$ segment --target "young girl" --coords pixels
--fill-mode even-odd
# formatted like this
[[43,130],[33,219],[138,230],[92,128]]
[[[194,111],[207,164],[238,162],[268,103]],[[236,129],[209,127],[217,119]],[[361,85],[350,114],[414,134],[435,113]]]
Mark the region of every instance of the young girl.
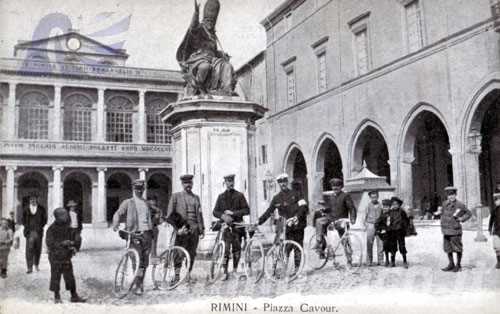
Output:
[[13,233],[9,226],[8,220],[2,217],[0,227],[0,274],[1,278],[6,278],[7,276],[8,256],[10,252],[10,248],[13,242]]

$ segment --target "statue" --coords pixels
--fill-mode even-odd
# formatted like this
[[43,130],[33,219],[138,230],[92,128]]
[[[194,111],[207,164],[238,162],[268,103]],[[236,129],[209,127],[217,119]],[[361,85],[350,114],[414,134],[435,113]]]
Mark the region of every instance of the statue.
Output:
[[220,8],[220,4],[218,0],[207,0],[204,7],[202,23],[199,20],[199,4],[195,0],[194,5],[195,9],[191,23],[182,42],[177,51],[176,57],[178,61],[187,84],[186,95],[204,95],[208,94],[217,95],[234,95],[234,89],[236,82],[234,75],[234,70],[229,61],[230,56],[223,51],[218,49],[219,41],[216,34],[215,27]]

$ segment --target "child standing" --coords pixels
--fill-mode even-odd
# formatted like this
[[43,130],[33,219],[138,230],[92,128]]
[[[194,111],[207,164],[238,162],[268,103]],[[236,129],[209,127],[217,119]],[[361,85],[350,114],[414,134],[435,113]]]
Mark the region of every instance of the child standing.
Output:
[[2,217],[0,224],[0,278],[6,278],[7,274],[8,258],[13,241],[13,233],[9,226],[8,220]]
[[71,293],[71,302],[76,303],[82,303],[86,301],[77,294],[76,290],[76,286],[71,259],[76,251],[75,243],[70,240],[70,225],[69,227],[70,218],[68,212],[63,208],[58,208],[54,210],[55,222],[49,227],[46,233],[46,242],[49,253],[48,255],[51,269],[50,290],[54,292],[54,303],[62,303],[60,293],[60,284],[61,274],[64,278],[66,287]]
[[374,242],[376,242],[377,250],[377,265],[380,265],[383,261],[383,254],[382,241],[376,233],[375,225],[382,213],[382,207],[378,200],[379,196],[378,191],[374,190],[368,193],[371,200],[366,209],[366,213],[364,223],[366,232],[367,240],[367,262],[368,266],[373,266],[373,250]]
[[[395,257],[398,247],[403,259],[404,268],[408,268],[407,257],[407,252],[405,242],[405,237],[409,222],[406,212],[401,208],[403,201],[397,197],[391,197],[391,207],[389,211],[382,216],[386,223],[387,227],[387,233],[386,248],[391,254],[391,266],[395,267]],[[386,259],[386,266],[388,266],[388,262]]]
[[377,235],[383,242],[383,249],[385,256],[385,265],[386,267],[390,266],[389,259],[390,248],[390,244],[388,240],[388,226],[390,222],[390,219],[388,215],[391,205],[391,199],[382,199],[382,212],[380,216],[375,223],[375,227]]
[[[461,262],[463,249],[462,236],[462,228],[461,224],[469,219],[472,215],[471,211],[467,209],[463,203],[457,200],[456,195],[458,190],[454,187],[446,187],[445,191],[447,195],[447,199],[438,210],[438,212],[441,218],[441,226],[443,237],[443,246],[444,252],[448,254],[449,265],[441,270],[448,272],[449,271],[457,272],[461,270]],[[453,253],[456,253],[457,261],[455,265],[453,258]]]

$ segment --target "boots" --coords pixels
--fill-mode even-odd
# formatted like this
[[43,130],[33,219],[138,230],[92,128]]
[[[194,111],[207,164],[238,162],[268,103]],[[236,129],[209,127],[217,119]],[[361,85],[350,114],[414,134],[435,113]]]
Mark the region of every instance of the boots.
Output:
[[[86,301],[86,299],[82,298],[77,294],[76,290],[71,290],[71,297],[70,302],[75,303],[85,303]],[[142,281],[141,283],[141,288],[142,286]]]
[[391,267],[395,267],[396,266],[395,263],[395,253],[394,253],[392,254],[391,255]]
[[385,267],[389,267],[390,266],[389,257],[389,252],[385,252]]
[[408,267],[407,257],[406,254],[403,254],[403,262],[404,268],[408,269],[409,265]]
[[457,264],[456,264],[454,269],[453,270],[454,272],[458,272],[461,271],[461,264],[462,254],[461,252],[457,252]]
[[61,297],[59,291],[55,291],[54,294],[54,303],[57,304],[61,304],[62,302]]
[[448,253],[448,255],[449,263],[447,267],[440,269],[443,271],[447,272],[451,271],[455,269],[455,265],[453,259],[453,255],[452,253]]
[[7,269],[2,269],[0,275],[1,278],[7,278]]
[[497,255],[497,260],[496,269],[500,269],[500,255]]

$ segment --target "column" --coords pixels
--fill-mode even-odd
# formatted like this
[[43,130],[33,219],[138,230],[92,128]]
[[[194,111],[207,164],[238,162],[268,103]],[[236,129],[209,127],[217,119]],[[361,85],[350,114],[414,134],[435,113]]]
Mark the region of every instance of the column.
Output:
[[[2,217],[8,217],[8,214],[11,210],[16,212],[17,208],[16,204],[15,185],[15,171],[17,170],[17,166],[13,165],[6,165],[6,175],[5,190],[4,199],[5,205],[3,210]],[[17,218],[17,212],[16,215]]]
[[399,179],[400,185],[398,191],[401,197],[407,206],[413,207],[413,183],[412,164],[415,159],[413,156],[406,155],[403,159],[400,164],[400,181]]
[[[147,172],[150,169],[146,168],[140,168],[138,169],[139,173],[139,179],[144,181],[146,183]],[[143,193],[143,197],[146,198],[147,198],[147,183],[145,186],[145,188]]]
[[97,112],[96,122],[97,124],[96,136],[95,141],[100,142],[104,142],[106,137],[105,130],[106,130],[105,125],[105,101],[104,99],[105,89],[99,88],[98,91]]
[[[64,168],[61,166],[54,166],[53,168],[52,166],[53,174],[52,199],[52,208],[50,208],[49,212],[52,212],[55,208],[62,207],[63,207],[63,190],[61,177],[61,173]],[[49,215],[52,216],[52,214]]]
[[145,90],[139,90],[139,95],[138,116],[138,129],[137,127],[138,133],[138,143],[146,143],[146,123],[145,100]]
[[61,131],[62,130],[61,123],[61,86],[55,84],[54,89],[54,104],[52,132],[52,140],[56,141],[60,141],[62,140]]
[[16,130],[16,89],[17,83],[13,82],[9,82],[9,92],[8,105],[5,117],[4,118],[6,129],[5,127],[6,137],[7,140],[15,140]]
[[97,194],[97,215],[96,220],[97,224],[106,223],[106,213],[107,209],[106,202],[106,182],[105,173],[107,170],[107,168],[97,168],[98,173]]

